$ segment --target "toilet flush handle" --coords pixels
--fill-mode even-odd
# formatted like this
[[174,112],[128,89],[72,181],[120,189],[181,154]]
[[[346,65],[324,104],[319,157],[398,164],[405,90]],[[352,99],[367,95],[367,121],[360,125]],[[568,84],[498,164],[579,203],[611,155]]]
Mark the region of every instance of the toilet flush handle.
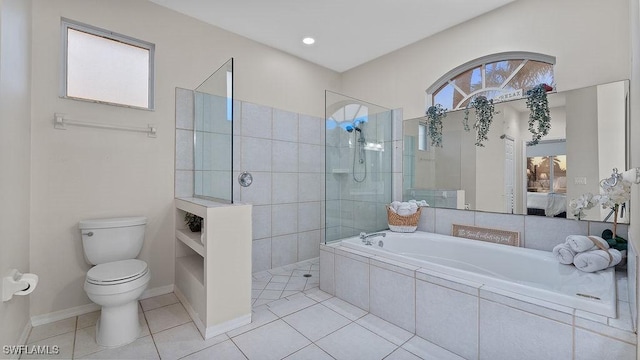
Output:
[[81,235],[86,235],[90,237],[93,236],[93,232],[87,232],[89,233],[84,233]]

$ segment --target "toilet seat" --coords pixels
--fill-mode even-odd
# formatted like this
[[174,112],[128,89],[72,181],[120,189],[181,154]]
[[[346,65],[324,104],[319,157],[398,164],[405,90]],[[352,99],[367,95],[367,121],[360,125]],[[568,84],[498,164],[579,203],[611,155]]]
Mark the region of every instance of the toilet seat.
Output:
[[141,260],[135,259],[126,259],[128,260],[123,260],[100,264],[90,269],[87,273],[86,282],[90,284],[103,286],[116,285],[131,282],[143,277],[149,272],[147,263]]

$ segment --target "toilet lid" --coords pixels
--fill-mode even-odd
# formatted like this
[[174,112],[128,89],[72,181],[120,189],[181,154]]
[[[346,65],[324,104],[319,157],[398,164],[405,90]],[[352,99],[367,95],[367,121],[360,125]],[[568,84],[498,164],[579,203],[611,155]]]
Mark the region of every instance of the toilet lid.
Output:
[[145,275],[148,271],[148,267],[146,262],[136,259],[127,259],[129,260],[124,260],[106,263],[97,265],[89,270],[87,274],[87,281],[94,284],[103,285],[112,285],[132,281]]

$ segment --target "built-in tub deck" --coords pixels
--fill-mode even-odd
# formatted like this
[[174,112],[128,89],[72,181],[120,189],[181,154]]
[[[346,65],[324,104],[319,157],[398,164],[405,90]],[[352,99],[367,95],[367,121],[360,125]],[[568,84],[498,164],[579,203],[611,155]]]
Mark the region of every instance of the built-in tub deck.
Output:
[[637,339],[626,293],[626,277],[617,277],[614,269],[593,273],[584,273],[572,266],[559,264],[550,252],[487,243],[424,232],[405,234],[387,232],[386,237],[374,237],[371,246],[363,245],[358,237],[320,246],[320,289],[425,339],[465,359],[593,359],[598,358],[635,359]]
[[364,245],[358,236],[342,240],[343,246],[389,258],[426,269],[450,275],[532,298],[531,303],[540,300],[609,317],[616,318],[616,283],[614,268],[592,273],[583,272],[572,265],[560,264],[550,252],[465,239],[451,236],[424,232],[406,233],[387,232],[386,237],[375,237],[370,245]]

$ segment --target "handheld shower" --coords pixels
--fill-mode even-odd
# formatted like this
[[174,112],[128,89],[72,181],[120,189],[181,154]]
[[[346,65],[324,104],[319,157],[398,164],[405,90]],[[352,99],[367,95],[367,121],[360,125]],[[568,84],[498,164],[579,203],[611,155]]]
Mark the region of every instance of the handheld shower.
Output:
[[[366,157],[365,148],[366,140],[362,130],[359,126],[352,126],[350,125],[345,128],[349,133],[358,132],[358,137],[354,149],[353,166],[352,168],[354,181],[359,182],[363,182],[366,178],[367,174],[366,163]],[[356,157],[358,157],[358,163],[364,167],[364,176],[360,179],[356,177]]]

